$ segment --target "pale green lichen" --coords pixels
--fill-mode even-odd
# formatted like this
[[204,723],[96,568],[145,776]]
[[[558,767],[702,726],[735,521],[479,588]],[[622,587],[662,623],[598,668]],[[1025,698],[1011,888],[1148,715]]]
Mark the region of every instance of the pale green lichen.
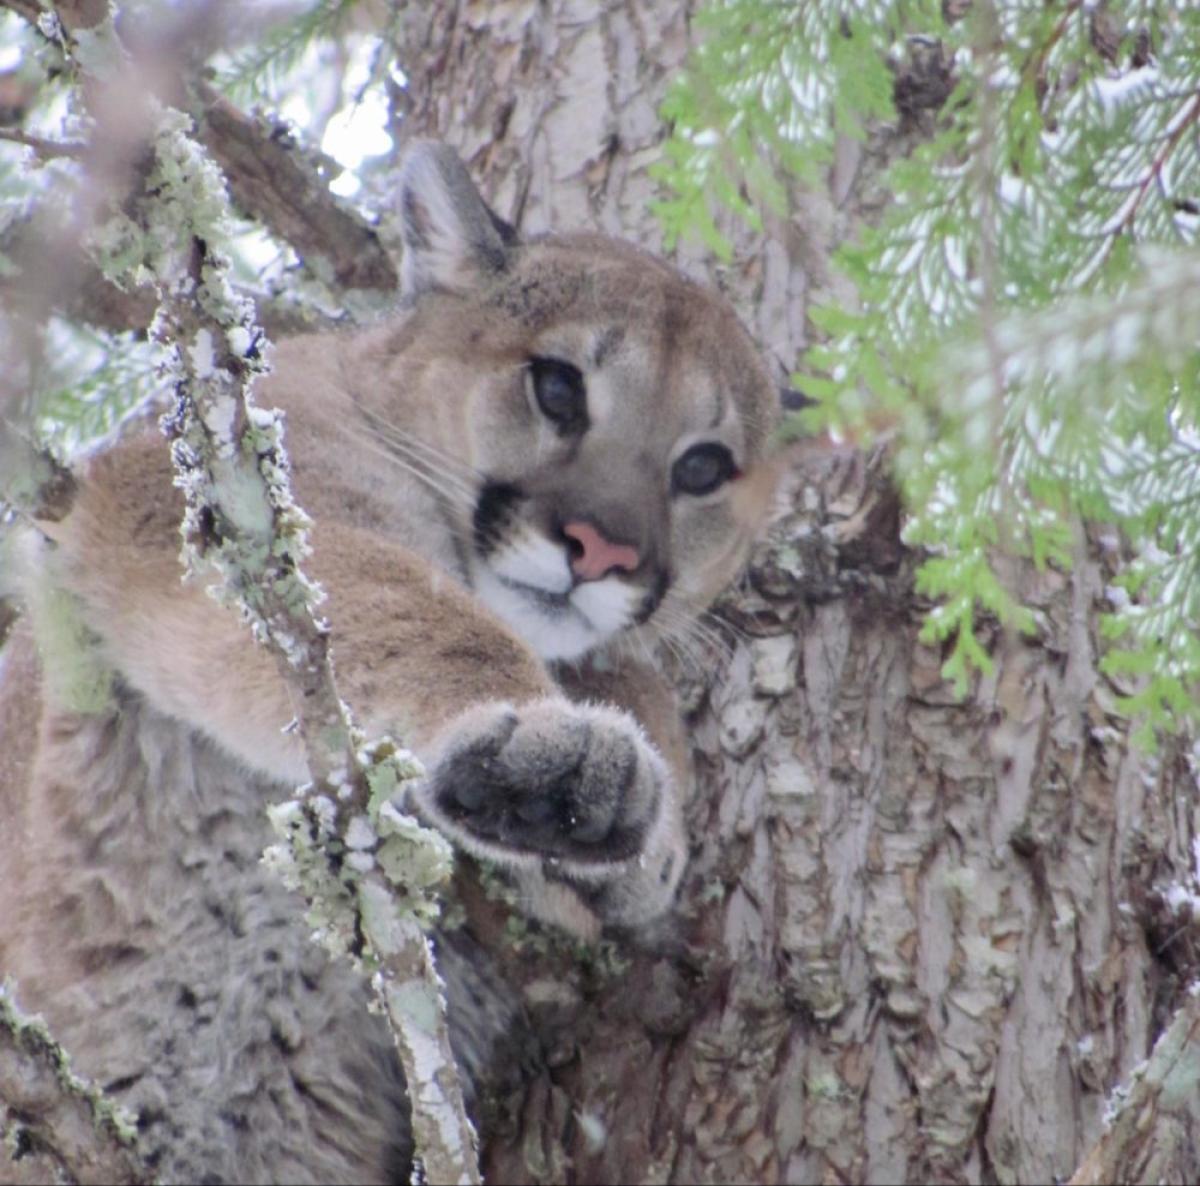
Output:
[[[464,1184],[479,1180],[464,1167],[474,1159],[475,1131],[468,1118],[459,1114],[459,1104],[447,1093],[443,1077],[447,1065],[443,1050],[446,1039],[440,980],[435,977],[414,977],[401,981],[388,980],[378,973],[371,982],[376,993],[385,1001],[409,1076],[408,1089],[414,1101],[414,1128],[420,1119],[423,1127],[433,1126],[439,1135],[436,1144],[438,1162],[429,1166],[430,1170],[442,1169],[442,1175],[429,1175],[440,1181],[450,1165],[461,1168],[455,1180]],[[432,968],[427,939],[419,932],[401,942],[424,944],[428,967]],[[423,1165],[413,1176],[413,1181],[425,1181],[427,1176]],[[471,1143],[472,1149],[464,1147],[464,1136]],[[426,1141],[425,1147],[432,1150],[434,1143]]]
[[389,803],[381,811],[378,825],[381,841],[375,856],[380,868],[393,887],[404,895],[406,906],[416,919],[426,926],[432,925],[441,913],[441,902],[437,892],[445,886],[453,870],[453,849],[441,835],[423,826],[413,817],[400,812]]
[[1194,1042],[1180,1041],[1174,1061],[1162,1076],[1161,1085],[1162,1091],[1161,1100],[1164,1107],[1182,1112],[1189,1110],[1200,1095],[1200,1048]]
[[[283,416],[278,410],[250,407],[240,442],[244,464],[224,467],[210,479],[194,465],[179,482],[191,503],[217,506],[222,517],[236,530],[221,532],[219,542],[206,549],[205,559],[214,564],[225,580],[220,598],[235,604],[261,641],[271,639],[294,667],[305,662],[305,653],[286,620],[310,613],[319,627],[323,625],[316,611],[326,598],[320,586],[306,577],[299,565],[311,552],[307,536],[312,522],[293,499],[288,478],[288,462],[283,440]],[[344,751],[349,739],[342,730],[320,740],[328,752]],[[283,611],[267,614],[263,592],[267,589]]]
[[808,1095],[814,1099],[838,1100],[849,1098],[846,1084],[832,1072],[825,1070],[817,1070],[808,1076],[806,1083]]
[[48,40],[65,49],[67,45],[66,35],[62,25],[56,13],[48,9],[38,16],[36,23],[39,32]]
[[958,866],[945,869],[943,874],[942,881],[946,891],[954,900],[955,906],[970,902],[976,889],[978,881],[978,875],[977,871],[967,866]]
[[48,686],[53,688],[56,700],[69,711],[85,715],[99,715],[113,707],[113,672],[100,657],[98,641],[83,621],[78,600],[66,591],[49,586],[44,590],[32,619],[35,636]]
[[11,507],[27,509],[39,505],[40,492],[55,481],[55,466],[50,456],[6,423],[0,423],[0,498]]
[[[249,385],[266,367],[253,307],[231,287],[229,260],[216,249],[228,230],[228,201],[220,173],[189,134],[190,122],[177,112],[162,111],[146,191],[154,196],[135,213],[141,221],[115,216],[92,241],[107,271],[119,266],[133,283],[152,281],[163,299],[151,333],[164,347],[164,373],[177,381],[181,395],[175,415],[167,418],[177,479],[187,505],[182,527],[185,565],[211,564],[223,578],[216,595],[236,606],[260,640],[267,641],[297,670],[318,674],[319,706],[304,723],[309,762],[326,795],[309,787],[268,813],[282,843],[268,847],[262,860],[308,900],[313,939],[368,971],[407,969],[420,976],[438,1017],[444,1008],[423,931],[439,916],[438,890],[450,875],[452,860],[448,843],[394,806],[405,782],[420,772],[412,757],[388,741],[369,748],[353,772],[338,768],[355,764],[354,750],[362,745],[348,710],[336,700],[325,650],[326,625],[316,614],[324,593],[299,568],[308,551],[309,520],[292,499],[281,413],[253,407]],[[424,1153],[441,1167],[470,1161],[461,1135],[467,1125],[444,1032],[428,1042],[428,1066],[404,1064],[414,1102],[413,1131],[429,1138]],[[392,1007],[391,981],[382,990],[401,1054],[423,1048],[424,1035],[405,1032],[411,1021]],[[365,816],[350,807],[362,776],[368,791]],[[203,244],[198,282],[194,276],[194,256]],[[349,821],[355,821],[353,845],[346,844]]]
[[[233,290],[229,260],[216,247],[231,231],[228,199],[220,171],[190,134],[190,118],[166,107],[158,112],[146,192],[154,196],[134,213],[117,212],[90,235],[87,246],[105,274],[124,288],[153,283],[165,299],[150,331],[163,348],[163,369],[184,383],[191,397],[172,444],[178,484],[186,499],[184,560],[190,571],[203,560],[224,577],[217,596],[239,608],[260,639],[272,636],[272,625],[264,616],[262,589],[266,580],[290,610],[320,604],[321,592],[299,572],[298,563],[308,552],[306,533],[310,521],[291,500],[280,413],[260,409],[243,417],[243,390],[265,367],[252,303]],[[175,309],[186,298],[215,324],[196,326],[182,342]],[[292,662],[302,658],[284,622],[276,622],[278,644]],[[206,245],[198,284],[190,277],[189,262],[198,240]],[[215,516],[216,530],[205,530],[204,515]],[[203,557],[196,554],[196,541],[202,541]]]
[[[146,179],[145,192],[154,196],[139,209],[142,221],[120,210],[89,232],[84,244],[107,277],[123,288],[152,284],[162,288],[186,288],[192,284],[185,267],[196,235],[218,243],[232,232],[224,183],[219,169],[190,135],[191,119],[173,108],[159,108],[153,140],[153,161]],[[222,313],[231,302],[244,304],[244,298],[237,298],[219,266],[213,266],[213,275],[201,274],[208,291],[195,293],[207,312]]]
[[315,796],[308,799],[294,799],[268,808],[269,821],[283,843],[266,847],[262,857],[263,864],[276,873],[288,887],[301,893],[309,904],[305,918],[315,941],[335,955],[348,955],[356,945],[355,895],[351,887],[336,877],[330,869],[330,857],[338,858],[343,847],[330,827],[333,814],[322,809],[329,801]]
[[[269,847],[262,858],[292,888],[300,890],[311,903],[308,920],[320,942],[337,955],[352,955],[374,967],[375,949],[386,948],[394,921],[411,919],[426,929],[438,920],[440,909],[440,891],[453,871],[453,850],[444,838],[395,806],[408,782],[423,772],[413,756],[386,738],[358,749],[370,792],[366,813],[349,817],[339,833],[338,809],[330,798],[300,791],[298,797],[267,809],[276,834],[286,843]],[[355,912],[367,909],[362,894],[365,876],[378,868],[393,890],[387,912],[375,901],[370,919],[363,913],[361,929]],[[360,937],[366,938],[366,947],[360,950]]]
[[[467,1167],[473,1158],[463,1140],[473,1132],[463,1110],[448,1044],[442,985],[436,972],[425,931],[440,914],[440,891],[453,869],[450,844],[398,808],[407,782],[422,772],[412,755],[385,739],[371,745],[360,744],[356,756],[365,773],[369,794],[365,812],[339,812],[340,792],[335,788],[336,800],[301,789],[298,797],[269,810],[271,820],[284,843],[270,847],[262,858],[310,901],[308,920],[319,943],[370,974],[378,1010],[387,1014],[414,1102],[413,1127],[420,1148],[443,1175],[451,1164],[463,1181],[478,1180]],[[398,967],[408,971],[405,979],[394,978]]]
[[17,1006],[12,981],[5,980],[0,986],[0,1026],[12,1034],[18,1047],[34,1058],[47,1060],[53,1068],[56,1079],[64,1092],[83,1101],[90,1111],[97,1129],[103,1130],[121,1144],[133,1149],[137,1139],[136,1117],[124,1108],[110,1100],[100,1088],[79,1076],[72,1069],[69,1055],[53,1037],[44,1020],[39,1015],[27,1015]]

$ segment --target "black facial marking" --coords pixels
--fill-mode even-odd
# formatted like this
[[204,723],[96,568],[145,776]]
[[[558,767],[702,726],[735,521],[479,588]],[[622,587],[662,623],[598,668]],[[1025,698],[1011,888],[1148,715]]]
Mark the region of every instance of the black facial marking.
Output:
[[525,496],[518,487],[510,483],[487,481],[481,490],[477,500],[473,517],[474,546],[482,556],[492,551],[502,536],[505,525]]
[[644,624],[653,614],[665,596],[671,580],[669,573],[661,569],[656,575],[653,587],[646,592],[634,616],[635,623],[639,625]]

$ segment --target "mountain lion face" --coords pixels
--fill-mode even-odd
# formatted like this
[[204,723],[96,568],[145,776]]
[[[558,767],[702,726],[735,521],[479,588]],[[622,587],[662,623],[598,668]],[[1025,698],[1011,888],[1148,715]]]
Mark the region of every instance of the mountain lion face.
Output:
[[[546,660],[573,660],[631,630],[648,642],[685,635],[693,619],[736,573],[775,485],[766,450],[779,396],[754,346],[725,301],[627,243],[595,235],[557,236],[521,243],[451,176],[410,179],[403,205],[411,255],[436,260],[439,237],[455,247],[455,256],[405,279],[415,304],[393,348],[404,354],[406,386],[417,369],[421,388],[441,402],[440,412],[427,418],[407,459],[414,469],[441,474],[441,511],[453,534],[463,577],[479,598]],[[380,420],[402,421],[403,390],[379,404]]]
[[[413,143],[398,172],[404,306],[377,325],[280,341],[257,398],[283,408],[297,499],[313,515],[304,572],[325,591],[338,687],[369,734],[401,738],[425,771],[399,790],[393,805],[440,829],[459,850],[488,859],[525,914],[585,938],[645,925],[670,910],[689,854],[682,809],[692,774],[673,695],[653,661],[653,643],[687,647],[699,615],[737,570],[775,488],[767,441],[778,408],[774,384],[728,304],[632,246],[593,234],[521,241],[485,207],[460,160],[444,145]],[[0,670],[0,968],[16,977],[29,1008],[44,1013],[84,1074],[103,1080],[138,1119],[140,1147],[164,1181],[382,1181],[407,1154],[409,1114],[391,1036],[365,1013],[365,991],[342,962],[323,967],[302,909],[257,859],[271,839],[262,806],[313,775],[296,720],[299,689],[198,579],[180,583],[179,524],[185,509],[163,441],[135,424],[112,446],[79,461],[75,502],[64,519],[21,528],[19,585],[30,609]],[[439,944],[466,1067],[484,1068],[510,1045],[491,1036],[509,1025],[522,996],[487,952],[509,948],[490,908]],[[71,641],[70,671],[39,670],[37,634]],[[117,677],[85,708],[71,687],[93,664]],[[280,1018],[287,1040],[264,1041],[265,1026]]]

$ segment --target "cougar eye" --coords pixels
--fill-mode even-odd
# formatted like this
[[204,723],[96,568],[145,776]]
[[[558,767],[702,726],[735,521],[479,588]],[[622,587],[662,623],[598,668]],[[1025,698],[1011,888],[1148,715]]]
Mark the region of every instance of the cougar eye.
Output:
[[582,374],[576,366],[558,359],[535,357],[529,363],[535,397],[542,413],[562,432],[580,432],[588,426],[585,385]]
[[698,496],[713,492],[727,481],[737,476],[739,472],[731,452],[725,445],[710,442],[694,446],[681,456],[672,467],[672,487],[674,492]]

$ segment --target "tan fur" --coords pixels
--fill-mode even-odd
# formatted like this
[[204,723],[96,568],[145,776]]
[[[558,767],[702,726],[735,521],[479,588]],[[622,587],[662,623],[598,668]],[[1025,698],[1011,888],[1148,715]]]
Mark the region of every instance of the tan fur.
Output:
[[[408,306],[395,319],[356,333],[283,342],[256,399],[284,408],[297,497],[316,521],[309,572],[327,589],[339,688],[371,732],[386,730],[414,747],[430,771],[412,804],[464,848],[499,861],[535,915],[589,935],[608,923],[633,925],[668,909],[685,860],[680,807],[689,774],[673,703],[651,660],[662,637],[686,645],[691,623],[736,572],[775,487],[767,446],[776,408],[773,385],[742,327],[722,300],[629,245],[586,234],[515,245],[491,219],[451,153],[425,144],[412,151],[400,182]],[[182,1108],[211,1139],[222,1127],[200,1084],[206,1073],[228,1099],[231,1069],[246,1064],[246,1090],[268,1090],[260,1043],[285,1050],[305,1087],[294,1101],[244,1120],[217,1160],[190,1136],[158,1132],[170,1175],[218,1171],[252,1181],[297,1175],[277,1126],[299,1124],[320,1149],[302,1171],[306,1179],[385,1176],[388,1141],[404,1143],[394,1109],[358,1114],[364,1089],[394,1096],[380,1035],[347,1004],[357,990],[305,954],[296,923],[265,964],[255,938],[262,926],[288,928],[281,893],[251,864],[264,839],[263,796],[306,777],[303,751],[286,727],[294,712],[273,658],[195,580],[180,584],[178,525],[182,510],[164,443],[150,433],[84,464],[74,512],[29,546],[25,586],[34,625],[45,589],[69,592],[102,662],[118,675],[114,704],[87,716],[69,710],[47,671],[35,753],[36,665],[23,633],[0,668],[0,971],[16,976],[31,1006],[46,1009],[91,1072],[119,1080],[136,1108]],[[209,971],[204,984],[229,1026],[214,1049],[198,1039],[193,1060],[161,1049],[172,1026],[199,1024],[191,979],[172,997],[162,982],[180,944]],[[542,357],[571,363],[586,383],[587,431],[568,432],[545,414],[530,365]],[[572,584],[568,522],[586,522],[639,564]],[[679,493],[675,465],[698,441],[729,450],[740,472],[709,494]],[[138,1042],[128,1038],[131,994],[152,1000],[155,1023]],[[323,1072],[315,1026],[338,1032],[338,1056]],[[164,1057],[188,1089],[180,1102],[155,1068]],[[211,975],[220,960],[254,967]],[[214,934],[205,910],[225,919]]]

